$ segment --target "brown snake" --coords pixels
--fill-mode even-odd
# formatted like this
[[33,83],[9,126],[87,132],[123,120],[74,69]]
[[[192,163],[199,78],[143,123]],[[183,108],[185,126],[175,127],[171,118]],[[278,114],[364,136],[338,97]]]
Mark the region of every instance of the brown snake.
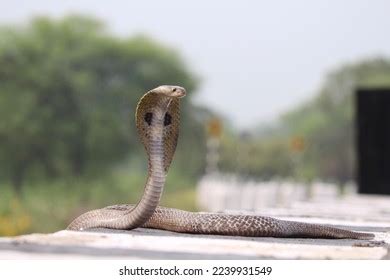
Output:
[[81,215],[70,224],[67,229],[72,230],[82,230],[92,228],[131,229],[143,227],[188,233],[229,235],[240,236],[273,237],[296,237],[331,238],[372,239],[375,235],[368,233],[356,232],[328,226],[275,219],[270,217],[246,215],[233,215],[217,213],[197,213],[158,206],[165,182],[166,176],[175,151],[179,133],[180,111],[180,98],[186,95],[185,89],[178,86],[160,86],[146,93],[138,103],[136,111],[136,123],[139,135],[148,155],[148,174],[142,198],[135,206],[126,204],[110,206],[100,209],[90,211]]

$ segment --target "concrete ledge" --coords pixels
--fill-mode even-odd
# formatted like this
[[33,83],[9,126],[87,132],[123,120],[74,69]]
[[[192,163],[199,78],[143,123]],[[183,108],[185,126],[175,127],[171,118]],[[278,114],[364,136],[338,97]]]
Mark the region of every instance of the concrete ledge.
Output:
[[[390,237],[389,228],[376,227],[368,231],[375,233],[375,239],[370,241],[350,240],[305,239],[259,238],[231,237],[226,236],[181,234],[149,229],[138,229],[130,231],[99,230],[88,232],[61,231],[51,234],[33,234],[10,238],[0,238],[0,259],[35,259],[102,258],[151,259],[390,259]],[[354,227],[348,227],[354,229],[361,229]]]
[[146,229],[137,229],[130,231],[99,229],[87,232],[61,231],[50,234],[34,234],[15,237],[6,237],[0,238],[0,259],[61,259],[76,258],[80,259],[103,258],[150,259],[390,259],[390,197],[368,196],[350,196],[342,199],[327,199],[308,201],[297,201],[283,207],[264,208],[260,210],[240,213],[267,215],[282,219],[325,224],[353,230],[371,232],[375,234],[375,239],[367,241],[355,240],[348,240],[285,238],[251,238],[207,235],[181,234],[158,230]]

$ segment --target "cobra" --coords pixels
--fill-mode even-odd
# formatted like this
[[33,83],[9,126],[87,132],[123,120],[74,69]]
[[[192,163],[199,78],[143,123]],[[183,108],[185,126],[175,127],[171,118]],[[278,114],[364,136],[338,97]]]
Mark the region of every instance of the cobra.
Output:
[[142,197],[136,205],[126,204],[109,206],[101,209],[92,210],[81,215],[70,224],[67,229],[72,230],[84,230],[90,228],[104,228],[130,230],[139,227],[144,227],[186,233],[209,234],[262,237],[295,237],[330,238],[372,239],[374,235],[370,233],[357,232],[324,225],[281,220],[269,217],[250,215],[233,215],[221,213],[214,213],[192,212],[158,206],[160,201],[169,167],[175,152],[179,134],[180,114],[180,99],[186,95],[186,91],[183,87],[177,86],[163,85],[149,91],[141,98],[137,106],[135,116],[138,133],[148,155],[148,173]]

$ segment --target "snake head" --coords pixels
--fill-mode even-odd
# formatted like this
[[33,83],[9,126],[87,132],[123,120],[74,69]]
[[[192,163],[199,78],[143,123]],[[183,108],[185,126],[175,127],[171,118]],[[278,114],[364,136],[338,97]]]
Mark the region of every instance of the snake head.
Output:
[[151,155],[151,146],[156,145],[151,142],[160,138],[164,147],[163,150],[163,161],[165,173],[167,172],[173,158],[177,143],[179,133],[180,115],[180,99],[186,95],[186,90],[182,87],[179,86],[163,85],[149,91],[141,98],[137,106],[136,113],[136,124],[141,141],[145,147],[149,158]]
[[181,98],[185,96],[186,95],[186,91],[183,87],[170,85],[162,85],[150,91],[151,92],[152,92],[163,95],[167,97],[172,97]]

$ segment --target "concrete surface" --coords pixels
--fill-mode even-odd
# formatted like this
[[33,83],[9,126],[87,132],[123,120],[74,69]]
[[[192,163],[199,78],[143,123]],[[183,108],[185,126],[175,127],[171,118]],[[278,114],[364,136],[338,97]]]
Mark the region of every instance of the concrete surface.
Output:
[[326,224],[338,226],[342,228],[371,232],[375,234],[375,239],[367,241],[353,240],[340,240],[285,238],[253,238],[183,234],[173,233],[165,231],[146,229],[138,229],[130,231],[121,231],[98,229],[87,232],[60,231],[52,234],[33,234],[9,238],[5,237],[0,238],[0,259],[21,259],[116,258],[139,259],[390,259],[390,197],[352,195],[346,198],[295,202],[286,207],[265,208],[256,214],[268,215],[284,219]]

